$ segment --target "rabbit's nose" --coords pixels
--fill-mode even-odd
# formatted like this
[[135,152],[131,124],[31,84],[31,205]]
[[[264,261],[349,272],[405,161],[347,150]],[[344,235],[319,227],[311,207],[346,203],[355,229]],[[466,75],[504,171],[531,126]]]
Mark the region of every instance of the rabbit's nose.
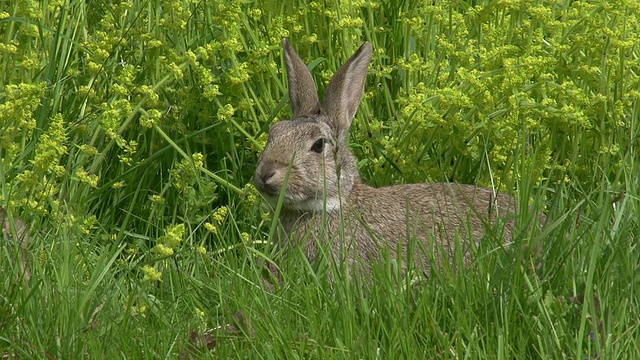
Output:
[[256,174],[255,183],[257,190],[264,193],[271,194],[278,194],[279,190],[278,186],[274,184],[277,172],[276,170],[269,168],[261,168]]
[[276,171],[271,169],[269,169],[259,174],[260,180],[261,180],[263,184],[267,184],[271,178],[275,175]]

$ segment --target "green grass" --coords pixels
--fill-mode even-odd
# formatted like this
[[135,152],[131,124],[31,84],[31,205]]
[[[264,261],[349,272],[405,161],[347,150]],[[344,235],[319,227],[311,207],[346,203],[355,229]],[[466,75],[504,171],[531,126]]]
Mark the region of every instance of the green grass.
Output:
[[[195,358],[550,358],[640,358],[640,257],[637,252],[640,229],[640,59],[640,9],[635,2],[503,1],[295,3],[291,2],[83,1],[0,1],[0,205],[29,223],[32,239],[27,248],[31,280],[21,277],[15,245],[0,247],[0,355],[11,358],[179,358],[195,347]],[[468,270],[459,259],[423,280],[400,276],[391,258],[375,266],[373,280],[344,276],[340,264],[309,264],[299,251],[280,258],[273,255],[274,224],[249,184],[270,123],[290,116],[280,38],[288,35],[323,89],[334,71],[367,39],[375,46],[365,98],[354,123],[350,139],[366,181],[374,185],[445,180],[494,186],[517,197],[524,212],[517,220],[519,231],[507,250],[488,240],[478,249]],[[275,259],[283,277],[274,291],[265,285],[263,263]],[[524,230],[538,220],[532,208],[547,213],[546,227],[532,234]],[[539,259],[528,256],[538,245],[542,249]]]

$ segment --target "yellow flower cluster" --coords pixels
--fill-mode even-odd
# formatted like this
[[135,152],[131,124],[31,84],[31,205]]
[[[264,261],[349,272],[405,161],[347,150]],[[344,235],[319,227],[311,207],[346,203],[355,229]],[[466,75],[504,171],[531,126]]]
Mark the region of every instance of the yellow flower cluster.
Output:
[[256,186],[252,183],[247,183],[243,189],[244,197],[244,199],[249,206],[255,206],[259,204],[260,204],[261,200],[260,194],[259,193],[255,187]]
[[173,255],[175,251],[181,244],[184,239],[185,233],[185,228],[184,224],[179,224],[174,226],[170,226],[165,230],[166,234],[157,240],[158,244],[152,248],[152,252],[156,254],[159,257],[168,257]]
[[235,111],[233,106],[230,104],[226,104],[218,109],[217,113],[218,119],[222,122],[226,122],[230,120],[233,116]]
[[222,223],[225,219],[228,213],[228,209],[226,206],[222,206],[217,209],[216,209],[212,215],[213,220],[217,222],[218,223]]
[[217,234],[218,233],[218,229],[216,225],[208,222],[207,221],[204,225],[207,230],[211,233],[213,234]]
[[194,153],[190,159],[182,159],[170,172],[173,177],[172,182],[176,188],[182,191],[186,191],[191,188],[193,184],[197,183],[199,172],[204,164],[204,156],[199,153]]
[[143,266],[142,271],[144,275],[144,280],[147,281],[160,281],[162,278],[162,272],[151,266],[147,265]]

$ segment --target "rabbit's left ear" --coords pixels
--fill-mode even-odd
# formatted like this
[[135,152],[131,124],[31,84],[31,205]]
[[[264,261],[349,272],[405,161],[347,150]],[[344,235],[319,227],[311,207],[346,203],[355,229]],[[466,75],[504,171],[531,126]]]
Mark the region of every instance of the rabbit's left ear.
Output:
[[318,97],[317,90],[314,80],[306,65],[290,44],[287,38],[282,39],[288,76],[290,100],[294,118],[310,115],[318,114],[320,110],[320,105]]
[[371,42],[365,42],[356,52],[338,71],[334,76],[326,89],[325,96],[321,109],[322,113],[328,116],[333,123],[329,125],[336,131],[336,133],[339,143],[346,143],[349,128],[362,99],[368,69],[373,49]]

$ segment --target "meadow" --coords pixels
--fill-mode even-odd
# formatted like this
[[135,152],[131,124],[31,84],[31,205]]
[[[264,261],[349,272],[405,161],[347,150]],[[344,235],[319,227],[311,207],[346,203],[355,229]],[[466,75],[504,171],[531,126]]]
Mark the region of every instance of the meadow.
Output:
[[[501,0],[447,1],[354,0],[345,2],[134,0],[108,1],[0,0],[0,205],[29,224],[31,239],[25,251],[31,277],[27,279],[15,259],[21,250],[3,240],[0,250],[0,357],[14,359],[157,358],[233,358],[390,359],[394,358],[537,359],[640,359],[640,1]],[[459,258],[425,278],[402,277],[393,258],[376,265],[372,280],[348,276],[340,264],[310,264],[300,251],[276,258],[277,225],[251,181],[270,124],[290,116],[281,39],[287,36],[312,71],[321,93],[334,72],[366,40],[375,46],[364,98],[352,127],[350,141],[365,181],[377,187],[403,183],[448,181],[493,187],[518,199],[521,211],[512,244],[506,248],[490,239],[477,248],[469,268]],[[285,262],[275,289],[266,282],[265,262],[279,267]],[[539,230],[526,231],[538,222],[537,211],[546,213],[547,220]],[[329,281],[326,268],[343,275]]]

